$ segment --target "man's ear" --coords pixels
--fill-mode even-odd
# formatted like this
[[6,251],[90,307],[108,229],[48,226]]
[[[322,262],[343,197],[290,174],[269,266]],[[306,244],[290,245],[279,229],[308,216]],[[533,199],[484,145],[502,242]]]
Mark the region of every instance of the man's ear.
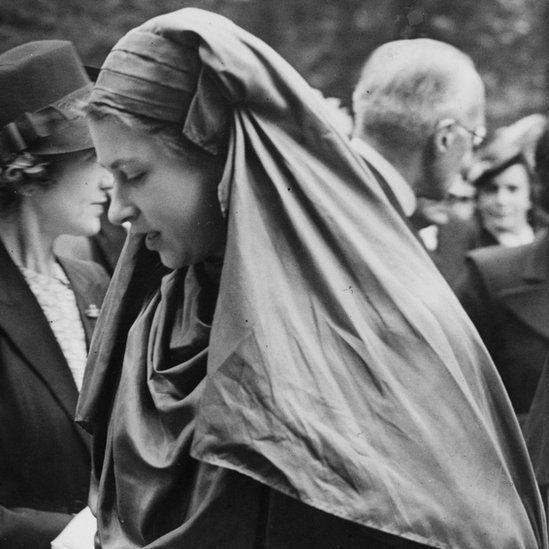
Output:
[[445,126],[440,128],[437,128],[433,136],[433,140],[434,152],[439,154],[445,152],[453,145],[455,138],[455,134],[452,126]]

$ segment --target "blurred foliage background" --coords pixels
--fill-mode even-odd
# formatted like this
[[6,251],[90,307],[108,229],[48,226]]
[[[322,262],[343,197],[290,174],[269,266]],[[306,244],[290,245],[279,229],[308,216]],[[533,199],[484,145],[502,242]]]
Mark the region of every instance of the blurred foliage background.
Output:
[[471,55],[485,80],[488,92],[488,120],[492,128],[509,123],[527,114],[549,111],[549,2],[544,0],[221,0],[14,0],[0,4],[0,51],[30,40],[50,38],[67,38],[75,44],[86,64],[99,66],[111,47],[123,33],[153,16],[188,6],[202,7],[227,16],[271,45],[302,73],[311,84],[348,106],[362,63],[370,51],[383,42],[398,38],[429,37],[449,42]]

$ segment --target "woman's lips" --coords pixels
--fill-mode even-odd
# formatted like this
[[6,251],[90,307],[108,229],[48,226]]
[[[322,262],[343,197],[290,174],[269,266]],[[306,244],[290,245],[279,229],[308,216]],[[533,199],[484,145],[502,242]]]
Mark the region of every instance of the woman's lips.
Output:
[[106,203],[104,202],[95,202],[90,205],[98,214],[98,215],[102,215],[105,209]]

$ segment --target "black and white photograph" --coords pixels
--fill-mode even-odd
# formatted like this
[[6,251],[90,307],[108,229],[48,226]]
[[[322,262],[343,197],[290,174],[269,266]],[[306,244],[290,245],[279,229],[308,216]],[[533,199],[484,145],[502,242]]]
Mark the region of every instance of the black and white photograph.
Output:
[[0,4],[0,549],[548,549],[549,495],[549,3],[545,0],[14,0]]

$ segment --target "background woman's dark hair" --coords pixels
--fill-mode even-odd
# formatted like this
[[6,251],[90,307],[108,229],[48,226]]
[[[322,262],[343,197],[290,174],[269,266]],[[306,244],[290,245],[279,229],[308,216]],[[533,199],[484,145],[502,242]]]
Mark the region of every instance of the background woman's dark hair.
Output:
[[48,157],[33,155],[27,152],[13,154],[0,156],[0,216],[12,214],[18,211],[25,192],[32,186],[38,186],[46,188],[54,184],[54,181],[51,176],[51,159]]
[[[525,169],[530,179],[530,185],[532,188],[532,179],[533,173],[529,163],[523,153],[517,153],[516,155],[496,167],[486,169],[474,182],[475,187],[480,191],[497,176],[505,171],[512,166],[517,165],[522,165]],[[530,193],[532,193],[532,189],[530,189]]]
[[539,205],[544,211],[549,213],[549,125],[538,140],[535,151],[535,168],[537,176],[539,189]]
[[[479,177],[474,181],[477,196],[484,191],[491,181],[496,177],[512,166],[517,165],[523,166],[529,178],[529,194],[532,206],[528,213],[527,218],[529,224],[536,230],[540,227],[545,227],[549,222],[546,213],[549,213],[549,193],[546,198],[543,188],[543,184],[540,185],[540,178],[538,173],[532,169],[532,164],[524,153],[520,152],[502,164],[494,168],[489,168]],[[549,185],[549,179],[546,184]]]

